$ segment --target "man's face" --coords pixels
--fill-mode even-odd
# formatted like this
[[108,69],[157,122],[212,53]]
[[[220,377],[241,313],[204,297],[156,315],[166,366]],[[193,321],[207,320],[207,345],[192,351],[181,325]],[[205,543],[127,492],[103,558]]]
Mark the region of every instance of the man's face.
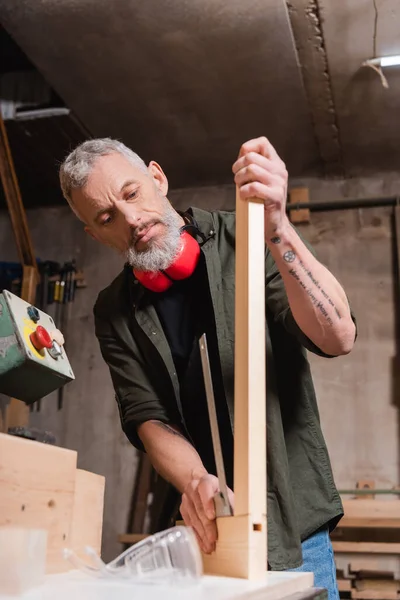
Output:
[[72,191],[72,201],[77,212],[86,225],[86,229],[90,235],[100,242],[113,248],[125,255],[126,260],[135,268],[142,270],[156,270],[166,268],[173,260],[179,247],[180,229],[184,221],[171,206],[166,197],[168,182],[161,168],[154,162],[150,163],[147,173],[142,171],[121,154],[113,153],[97,159],[88,178],[86,185]]

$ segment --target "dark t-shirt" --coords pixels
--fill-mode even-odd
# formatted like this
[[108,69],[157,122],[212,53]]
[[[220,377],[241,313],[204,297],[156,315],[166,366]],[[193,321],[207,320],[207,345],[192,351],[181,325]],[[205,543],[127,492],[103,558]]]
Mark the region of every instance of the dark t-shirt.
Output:
[[199,454],[207,471],[216,476],[216,469],[208,413],[199,346],[199,339],[202,334],[206,333],[215,400],[228,487],[233,487],[233,439],[223,385],[215,328],[216,328],[204,258],[202,254],[198,265],[192,276],[184,280],[175,282],[165,293],[152,293],[152,301],[158,315],[171,350],[180,385],[180,390],[184,421],[192,442]]

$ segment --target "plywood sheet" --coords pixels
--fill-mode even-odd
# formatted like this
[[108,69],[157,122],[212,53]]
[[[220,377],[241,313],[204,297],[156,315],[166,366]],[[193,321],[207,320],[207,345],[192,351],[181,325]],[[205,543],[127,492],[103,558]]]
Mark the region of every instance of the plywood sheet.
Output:
[[101,549],[104,501],[105,478],[90,472],[78,469],[76,473],[74,504],[70,536],[70,548],[83,558],[87,557],[84,552],[85,546],[90,546],[100,555]]
[[73,510],[77,456],[76,452],[0,433],[0,526],[11,525],[48,530],[47,555],[47,572],[60,572],[69,568],[62,555],[62,549],[70,544],[70,526]]

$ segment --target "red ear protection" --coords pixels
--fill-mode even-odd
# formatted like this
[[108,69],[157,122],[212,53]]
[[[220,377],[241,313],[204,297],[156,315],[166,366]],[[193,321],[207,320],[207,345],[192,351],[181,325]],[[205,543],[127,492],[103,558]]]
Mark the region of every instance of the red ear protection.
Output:
[[168,268],[163,271],[141,271],[133,270],[135,277],[147,288],[155,292],[162,292],[167,290],[172,285],[175,280],[181,280],[187,278],[192,275],[198,263],[200,255],[200,247],[198,242],[185,230],[180,235],[181,246],[173,263]]

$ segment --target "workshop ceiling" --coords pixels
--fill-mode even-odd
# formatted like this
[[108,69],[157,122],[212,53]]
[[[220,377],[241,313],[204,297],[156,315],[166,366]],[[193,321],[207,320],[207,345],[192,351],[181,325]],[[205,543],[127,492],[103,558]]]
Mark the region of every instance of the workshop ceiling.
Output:
[[[6,121],[20,181],[29,176],[32,190],[30,204],[57,202],[60,194],[52,187],[39,193],[40,183],[33,181],[39,160],[53,171],[46,179],[56,181],[57,162],[75,144],[89,135],[118,137],[147,160],[155,159],[163,166],[173,188],[231,182],[231,166],[243,141],[262,134],[268,136],[285,161],[292,176],[355,176],[397,170],[400,163],[399,120],[400,68],[387,69],[388,89],[384,88],[377,73],[361,64],[376,55],[400,54],[400,2],[396,0],[289,0],[112,0],[0,0],[0,22],[30,63],[51,87],[54,106],[67,106],[73,113],[27,121]],[[16,69],[5,53],[1,72]]]

